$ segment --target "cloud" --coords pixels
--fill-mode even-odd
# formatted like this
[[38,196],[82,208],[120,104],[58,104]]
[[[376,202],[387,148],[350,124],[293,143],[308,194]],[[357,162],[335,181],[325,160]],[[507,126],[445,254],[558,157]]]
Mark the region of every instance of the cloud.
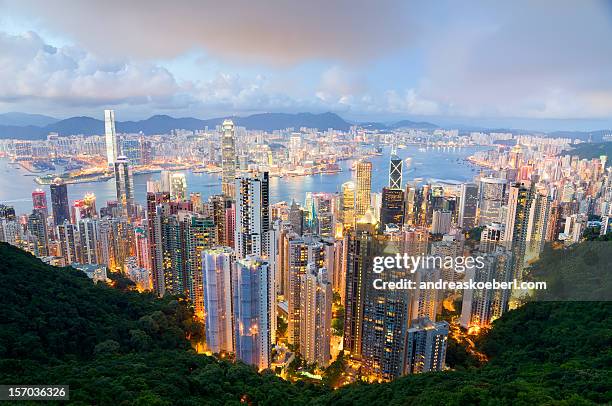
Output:
[[339,0],[333,1],[319,0],[303,1],[265,0],[254,2],[247,0],[224,1],[200,0],[185,0],[174,2],[159,0],[117,0],[91,1],[49,0],[44,2],[21,0],[9,2],[11,11],[39,18],[54,31],[63,33],[93,52],[102,55],[120,55],[135,58],[171,58],[195,48],[205,49],[210,55],[242,61],[249,60],[274,64],[290,64],[314,58],[320,58],[356,62],[395,50],[408,42],[412,25],[406,23],[407,5],[400,0],[363,1]]
[[163,68],[147,63],[134,63],[120,60],[114,61],[102,60],[87,52],[75,47],[67,47],[57,48],[47,44],[36,33],[30,32],[20,36],[13,36],[0,32],[0,102],[16,102],[34,99],[75,106],[82,105],[132,104],[161,103],[174,96],[179,87],[172,74]]

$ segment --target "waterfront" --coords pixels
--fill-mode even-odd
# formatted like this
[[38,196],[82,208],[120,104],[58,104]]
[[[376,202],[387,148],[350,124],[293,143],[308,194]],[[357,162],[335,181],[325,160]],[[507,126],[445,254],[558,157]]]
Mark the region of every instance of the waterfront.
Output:
[[[435,148],[421,148],[417,146],[408,146],[398,151],[398,155],[403,159],[411,158],[410,168],[404,170],[404,182],[420,178],[426,181],[462,182],[471,181],[478,172],[478,167],[465,160],[476,151],[487,149],[487,147]],[[278,178],[270,178],[270,197],[272,203],[294,199],[303,202],[306,192],[339,192],[341,184],[351,179],[352,173],[350,169],[352,161],[339,162],[342,171],[338,173]],[[32,210],[31,193],[36,187],[46,191],[49,205],[49,186],[41,186],[35,183],[35,176],[20,167],[10,164],[7,159],[0,159],[0,203],[14,206],[17,213],[27,213]],[[106,181],[72,184],[68,185],[69,202],[82,198],[86,193],[95,193],[98,208],[103,207],[107,201],[115,199],[115,181],[111,179]],[[204,198],[221,191],[220,174],[186,172],[188,192],[200,192]],[[382,155],[370,157],[373,164],[372,191],[378,192],[388,183],[389,148],[385,148]],[[134,175],[135,196],[138,203],[144,204],[146,193],[146,184],[148,180],[159,179],[160,173]]]

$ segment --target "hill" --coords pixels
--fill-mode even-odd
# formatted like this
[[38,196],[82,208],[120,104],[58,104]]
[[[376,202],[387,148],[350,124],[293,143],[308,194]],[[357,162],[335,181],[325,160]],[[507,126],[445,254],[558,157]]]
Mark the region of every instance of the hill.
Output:
[[11,126],[45,126],[56,122],[60,120],[53,117],[37,114],[33,114],[14,112],[0,114],[0,125]]
[[612,159],[612,141],[607,142],[591,143],[585,143],[579,144],[574,148],[568,151],[561,152],[561,155],[569,154],[578,156],[582,159],[587,159],[598,158],[602,155],[606,155],[608,158],[608,165],[610,165],[610,159]]
[[[263,113],[242,117],[232,117],[236,125],[245,127],[251,130],[259,130],[270,131],[291,128],[297,129],[301,127],[316,128],[320,130],[326,130],[330,128],[338,130],[346,130],[350,129],[350,124],[334,113],[313,114],[309,113],[288,114],[282,113]],[[61,120],[42,126],[30,125],[26,126],[12,125],[3,125],[0,120],[0,139],[12,138],[25,139],[43,139],[51,132],[55,132],[61,135],[99,135],[104,134],[104,121],[89,117],[81,116]],[[156,115],[144,120],[116,122],[116,130],[121,133],[166,134],[175,129],[194,130],[202,130],[207,127],[212,129],[221,124],[224,118],[216,118],[204,120],[189,117],[177,118],[165,115]]]
[[[49,267],[30,255],[0,242],[0,357],[0,383],[41,384],[69,384],[71,401],[82,404],[161,405],[221,404],[316,405],[461,405],[466,404],[499,405],[568,405],[611,404],[612,394],[612,302],[532,302],[497,319],[493,328],[476,343],[491,361],[479,368],[468,366],[454,371],[407,376],[390,383],[376,384],[354,384],[336,391],[302,382],[292,384],[267,373],[259,374],[252,368],[240,363],[231,363],[193,353],[186,337],[197,337],[201,332],[201,325],[192,322],[192,311],[183,300],[175,298],[156,299],[152,295],[135,293],[124,279],[114,278],[114,287],[93,283],[83,274],[73,269]],[[594,248],[584,244],[566,252],[568,256],[588,259],[587,265],[602,268],[601,274],[610,274],[610,266],[605,260],[606,250],[596,264],[589,259]],[[570,284],[573,272],[580,278],[585,278],[580,262],[575,262],[560,283]],[[551,261],[549,265],[541,264],[537,275],[549,274],[559,268],[558,262]],[[555,254],[549,251],[544,258]]]

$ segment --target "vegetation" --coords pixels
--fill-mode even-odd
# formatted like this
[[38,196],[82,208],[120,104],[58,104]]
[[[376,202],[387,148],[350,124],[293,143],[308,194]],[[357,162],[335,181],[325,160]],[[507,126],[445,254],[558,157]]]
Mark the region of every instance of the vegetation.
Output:
[[596,143],[583,143],[579,144],[573,149],[569,151],[564,151],[562,155],[568,154],[577,156],[581,159],[587,159],[598,158],[603,155],[605,155],[612,159],[612,142],[600,142]]
[[[329,367],[324,376],[324,386],[303,382],[289,383],[269,373],[258,374],[252,367],[196,354],[190,347],[188,338],[201,334],[201,326],[192,321],[192,310],[179,298],[157,299],[150,295],[133,292],[128,285],[122,290],[100,284],[95,285],[79,271],[47,266],[28,254],[0,243],[0,383],[41,384],[69,384],[71,402],[78,404],[159,405],[225,404],[294,405],[306,404],[317,405],[403,405],[407,404],[442,405],[476,404],[489,405],[519,404],[578,405],[612,403],[612,304],[608,302],[532,302],[497,319],[492,329],[478,340],[477,346],[488,355],[489,361],[482,368],[460,360],[452,361],[461,367],[454,371],[407,376],[390,383],[376,384],[357,383],[334,391],[329,389],[343,372],[345,360],[342,356]],[[595,269],[610,279],[609,243],[586,243],[566,250],[546,251],[541,262],[534,266],[533,277],[561,274],[556,284],[572,284],[581,289],[587,286],[575,282]],[[297,359],[295,367],[304,367],[303,362]]]

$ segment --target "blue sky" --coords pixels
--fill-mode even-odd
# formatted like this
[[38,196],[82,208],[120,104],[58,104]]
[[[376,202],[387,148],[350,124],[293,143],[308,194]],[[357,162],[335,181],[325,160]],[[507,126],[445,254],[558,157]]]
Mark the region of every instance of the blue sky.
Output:
[[612,9],[609,1],[576,1],[450,2],[314,0],[307,2],[273,0],[224,2],[185,0],[178,2],[134,0],[129,2],[110,0],[100,2],[0,0],[0,112],[20,111],[64,117],[76,115],[100,116],[104,108],[115,108],[119,120],[144,118],[153,114],[206,117],[263,112],[332,111],[354,121],[414,119],[434,121],[446,125],[503,126],[541,130],[612,128]]

